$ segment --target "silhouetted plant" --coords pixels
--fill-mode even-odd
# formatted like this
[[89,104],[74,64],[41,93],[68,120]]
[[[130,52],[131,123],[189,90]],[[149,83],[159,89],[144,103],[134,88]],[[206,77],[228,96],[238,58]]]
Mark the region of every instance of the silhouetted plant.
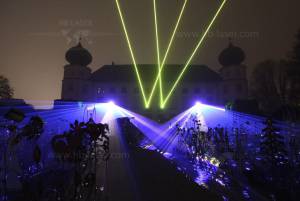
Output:
[[42,119],[38,116],[32,116],[28,124],[24,127],[23,127],[22,131],[22,135],[28,139],[28,140],[33,139],[38,139],[44,131],[44,123]]
[[[38,201],[42,193],[42,179],[38,178],[33,181],[32,177],[42,171],[42,163],[41,165],[42,152],[37,142],[40,137],[44,131],[44,123],[42,119],[38,116],[34,116],[30,118],[28,123],[22,127],[20,125],[26,116],[21,111],[14,109],[10,109],[4,116],[7,121],[5,127],[7,130],[8,137],[8,141],[5,141],[6,145],[4,145],[5,149],[4,154],[4,160],[8,157],[7,149],[11,149],[10,152],[10,156],[17,155],[16,161],[20,164],[21,171],[14,171],[18,174],[18,178],[22,186],[23,195],[25,200],[29,200]],[[32,150],[28,159],[25,155]],[[3,174],[7,176],[7,171]],[[6,182],[4,182],[4,190],[5,188]],[[29,159],[32,158],[32,163]],[[4,166],[7,165],[5,161]],[[4,169],[8,169],[5,166]],[[29,145],[31,147],[26,147]]]
[[[73,187],[74,193],[69,194],[70,199],[75,200],[83,200],[96,199],[98,192],[97,193],[98,187],[96,186],[97,168],[98,159],[100,156],[102,160],[107,161],[110,155],[109,152],[109,138],[108,136],[109,128],[107,124],[95,123],[92,118],[87,122],[80,122],[76,120],[73,124],[70,124],[70,130],[64,133],[54,136],[51,141],[52,147],[54,152],[63,162],[67,162],[73,165],[74,174],[73,181]],[[66,192],[62,192],[62,194],[66,194]]]
[[18,132],[13,132],[15,133],[12,137],[10,144],[12,146],[18,145],[21,141],[22,139],[33,140],[38,140],[44,131],[44,123],[42,119],[38,116],[34,116],[32,117],[31,117],[28,123],[22,128],[18,128],[16,125],[10,126],[10,130],[13,131],[17,131],[18,129]]
[[11,108],[6,114],[5,112],[4,118],[7,120],[12,121],[16,123],[19,123],[23,121],[25,117],[25,114],[21,111],[17,109],[13,108]]

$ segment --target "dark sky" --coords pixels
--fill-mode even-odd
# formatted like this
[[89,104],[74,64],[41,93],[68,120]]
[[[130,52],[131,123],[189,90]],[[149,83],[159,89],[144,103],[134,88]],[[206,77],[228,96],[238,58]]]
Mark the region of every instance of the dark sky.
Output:
[[[51,100],[60,97],[61,85],[63,74],[63,67],[66,63],[64,57],[66,50],[76,43],[80,32],[83,37],[83,45],[90,50],[94,58],[91,68],[95,70],[105,64],[114,63],[131,63],[128,50],[121,27],[114,0],[0,0],[0,23],[1,27],[0,48],[0,73],[9,78],[15,91],[15,97],[33,100]],[[232,37],[235,44],[243,48],[247,55],[246,65],[251,69],[257,63],[265,59],[279,59],[284,58],[293,45],[294,35],[300,27],[300,0],[228,0],[227,5],[218,19],[205,43],[196,56],[193,63],[206,64],[214,70],[220,69],[217,58],[221,50],[228,45],[228,37]],[[152,0],[120,0],[126,20],[138,63],[154,63],[156,60],[152,6]],[[201,33],[221,1],[217,0],[190,0],[169,58],[168,63],[184,63],[196,42],[197,36]],[[161,52],[165,51],[166,42],[169,38],[183,0],[158,0],[158,13],[161,44]]]

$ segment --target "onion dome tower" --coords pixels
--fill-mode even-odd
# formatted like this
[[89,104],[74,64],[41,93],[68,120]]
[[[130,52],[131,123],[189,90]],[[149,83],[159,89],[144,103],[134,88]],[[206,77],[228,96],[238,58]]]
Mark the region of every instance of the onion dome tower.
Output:
[[246,57],[245,53],[241,48],[234,45],[230,39],[228,47],[221,51],[219,58],[219,62],[221,65],[220,73],[223,79],[223,83],[221,91],[222,96],[225,103],[229,101],[239,100],[248,98],[248,88],[247,71],[247,67],[242,63],[245,61]]
[[84,48],[83,47],[80,41],[79,42],[76,46],[75,46],[69,49],[66,53],[65,57],[67,61],[68,61],[70,65],[74,65],[87,66],[92,62],[92,56],[88,50]]
[[240,47],[234,46],[232,42],[230,40],[229,45],[229,46],[220,53],[219,58],[219,63],[224,67],[228,67],[236,65],[240,65],[244,62],[245,58],[246,57],[244,52]]
[[62,94],[61,96],[62,100],[66,100],[83,101],[89,100],[91,92],[90,91],[91,85],[89,80],[91,75],[91,70],[88,66],[92,61],[92,56],[88,50],[83,47],[81,43],[81,38],[77,45],[69,49],[65,54],[65,58],[68,64],[64,66],[64,76],[62,86]]

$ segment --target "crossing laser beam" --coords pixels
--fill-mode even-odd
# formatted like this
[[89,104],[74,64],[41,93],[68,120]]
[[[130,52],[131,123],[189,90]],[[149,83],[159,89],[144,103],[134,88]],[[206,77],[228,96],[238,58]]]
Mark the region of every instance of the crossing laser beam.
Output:
[[138,79],[138,83],[141,90],[144,102],[146,108],[149,108],[157,85],[159,82],[160,98],[160,108],[164,108],[172,95],[178,84],[182,78],[185,72],[189,66],[197,52],[203,43],[207,35],[221,12],[227,1],[228,0],[223,0],[220,6],[217,10],[214,16],[205,30],[183,68],[167,95],[165,99],[164,98],[163,92],[162,71],[163,69],[176,34],[187,4],[188,0],[185,0],[181,10],[174,29],[167,48],[162,61],[160,59],[160,54],[159,39],[158,28],[157,11],[156,0],[153,0],[154,20],[155,25],[156,45],[157,56],[158,68],[158,72],[150,94],[148,100],[147,98],[144,89],[141,77],[140,76],[138,68],[131,43],[128,33],[123,15],[120,4],[119,5],[119,0],[115,0],[118,10],[122,25],[130,52],[131,57],[135,70],[136,75]]
[[[149,97],[147,103],[147,104],[149,107],[152,100],[156,87],[158,82],[161,77],[161,73],[163,68],[164,68],[165,63],[172,45],[180,23],[186,7],[188,0],[185,0],[180,12],[179,16],[177,20],[176,24],[169,42],[167,49],[160,67],[159,72],[155,80],[155,82],[153,86]],[[161,108],[163,108],[163,101],[161,104]],[[163,97],[163,96],[164,95],[160,96]],[[162,89],[161,90],[162,92]]]
[[[222,4],[220,6],[209,24],[199,41],[192,53],[188,60],[187,61],[182,71],[179,75],[171,89],[166,97],[163,102],[163,106],[164,108],[166,104],[170,98],[178,84],[182,77],[184,73],[187,69],[195,55],[202,44],[204,40],[209,32],[214,23],[221,12],[227,1],[228,0],[223,0]],[[157,75],[160,76],[160,73]]]

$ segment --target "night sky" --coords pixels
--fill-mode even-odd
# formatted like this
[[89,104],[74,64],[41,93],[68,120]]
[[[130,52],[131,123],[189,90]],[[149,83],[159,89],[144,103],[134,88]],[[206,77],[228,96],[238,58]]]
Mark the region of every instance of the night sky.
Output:
[[[82,43],[92,52],[94,59],[91,67],[94,71],[105,64],[109,64],[113,61],[118,64],[125,63],[131,63],[131,61],[119,19],[114,0],[0,0],[0,23],[1,27],[0,48],[0,73],[8,77],[15,92],[15,97],[30,100],[52,100],[60,97],[61,85],[63,74],[63,67],[66,63],[64,56],[67,49],[75,44],[81,32],[83,38]],[[243,48],[247,55],[245,63],[250,69],[259,62],[266,59],[283,59],[291,49],[296,32],[300,27],[300,0],[229,0],[222,13],[216,22],[211,33],[194,59],[193,63],[206,65],[215,70],[221,68],[217,60],[219,52],[228,45],[228,37],[233,38],[233,43]],[[120,0],[126,20],[138,63],[156,63],[152,4],[152,0]],[[195,36],[201,33],[221,1],[217,0],[190,0],[167,63],[184,63],[191,51],[197,40]],[[158,15],[161,44],[161,52],[165,52],[166,42],[169,38],[183,0],[158,0]]]

